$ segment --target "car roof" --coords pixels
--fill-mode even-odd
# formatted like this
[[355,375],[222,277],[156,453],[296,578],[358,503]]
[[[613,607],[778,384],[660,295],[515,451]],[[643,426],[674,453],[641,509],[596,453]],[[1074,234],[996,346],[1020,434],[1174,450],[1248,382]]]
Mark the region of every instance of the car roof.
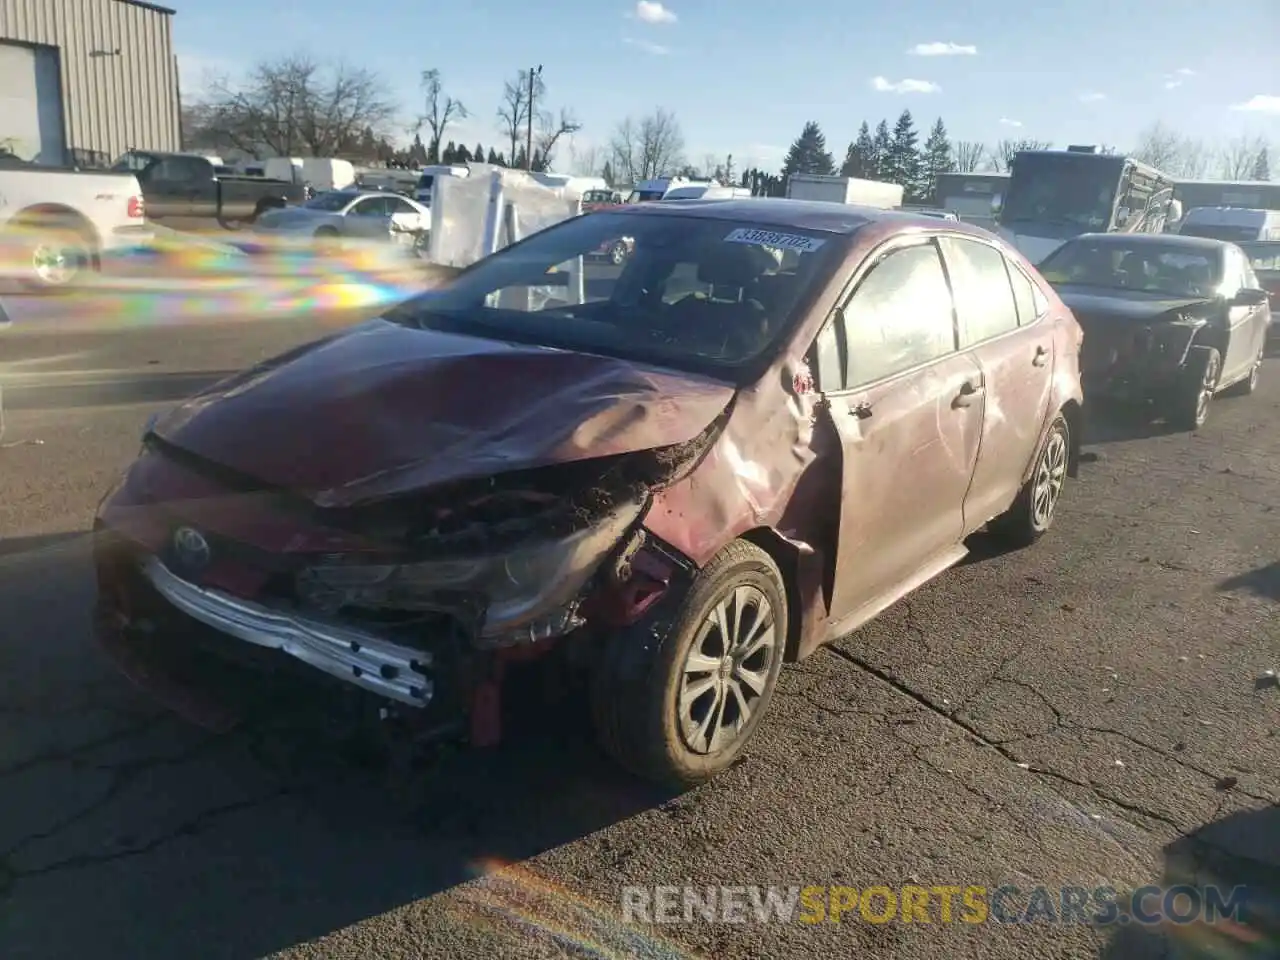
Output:
[[[898,224],[904,227],[921,226],[938,229],[939,218],[914,214],[909,211],[900,211],[823,201],[810,201],[779,198],[745,198],[674,200],[657,203],[625,205],[619,212],[628,215],[659,216],[681,216],[720,220],[745,221],[769,227],[789,227],[845,235],[850,235],[868,224]],[[956,228],[982,236],[982,232],[956,221],[947,221],[948,229]]]
[[1118,233],[1088,233],[1077,236],[1075,240],[1088,240],[1095,243],[1131,246],[1144,243],[1169,247],[1174,247],[1207,252],[1234,245],[1226,241],[1209,238],[1170,234]]

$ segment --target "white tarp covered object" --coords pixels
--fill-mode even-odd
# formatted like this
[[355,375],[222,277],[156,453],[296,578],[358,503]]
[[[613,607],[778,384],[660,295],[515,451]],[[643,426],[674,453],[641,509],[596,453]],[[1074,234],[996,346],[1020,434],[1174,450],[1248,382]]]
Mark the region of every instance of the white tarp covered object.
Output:
[[437,176],[435,182],[428,260],[444,266],[464,268],[487,255],[535,232],[581,213],[581,191],[571,186],[549,186],[524,172],[483,164],[471,164],[469,177]]

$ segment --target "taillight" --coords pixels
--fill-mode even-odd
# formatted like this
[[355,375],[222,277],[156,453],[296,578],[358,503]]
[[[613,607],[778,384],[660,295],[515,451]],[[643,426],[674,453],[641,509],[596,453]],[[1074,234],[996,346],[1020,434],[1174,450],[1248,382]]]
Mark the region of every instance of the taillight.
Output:
[[145,218],[145,205],[144,196],[136,195],[129,198],[127,206],[127,214],[129,218]]

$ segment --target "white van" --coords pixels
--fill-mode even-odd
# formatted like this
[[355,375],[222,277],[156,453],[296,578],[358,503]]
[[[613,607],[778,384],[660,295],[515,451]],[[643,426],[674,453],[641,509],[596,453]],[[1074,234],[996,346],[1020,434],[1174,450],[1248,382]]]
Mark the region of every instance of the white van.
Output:
[[1196,207],[1186,212],[1177,232],[1182,235],[1208,238],[1232,242],[1253,241],[1280,241],[1280,211],[1274,210],[1227,207]]

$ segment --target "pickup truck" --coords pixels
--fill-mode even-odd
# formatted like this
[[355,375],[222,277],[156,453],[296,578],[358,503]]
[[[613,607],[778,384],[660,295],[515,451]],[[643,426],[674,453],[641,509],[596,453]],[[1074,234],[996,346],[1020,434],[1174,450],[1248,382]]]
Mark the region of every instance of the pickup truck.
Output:
[[147,241],[152,233],[145,223],[144,195],[136,178],[130,173],[85,171],[32,164],[12,156],[0,157],[0,279],[15,280],[27,288],[51,290],[71,287],[85,281],[91,273],[100,269],[105,255],[133,248]]
[[265,210],[282,207],[304,199],[305,186],[287,181],[255,176],[239,176],[201,155],[131,151],[116,162],[112,169],[134,171],[145,196],[148,217],[155,220],[216,222],[224,227],[253,222]]

